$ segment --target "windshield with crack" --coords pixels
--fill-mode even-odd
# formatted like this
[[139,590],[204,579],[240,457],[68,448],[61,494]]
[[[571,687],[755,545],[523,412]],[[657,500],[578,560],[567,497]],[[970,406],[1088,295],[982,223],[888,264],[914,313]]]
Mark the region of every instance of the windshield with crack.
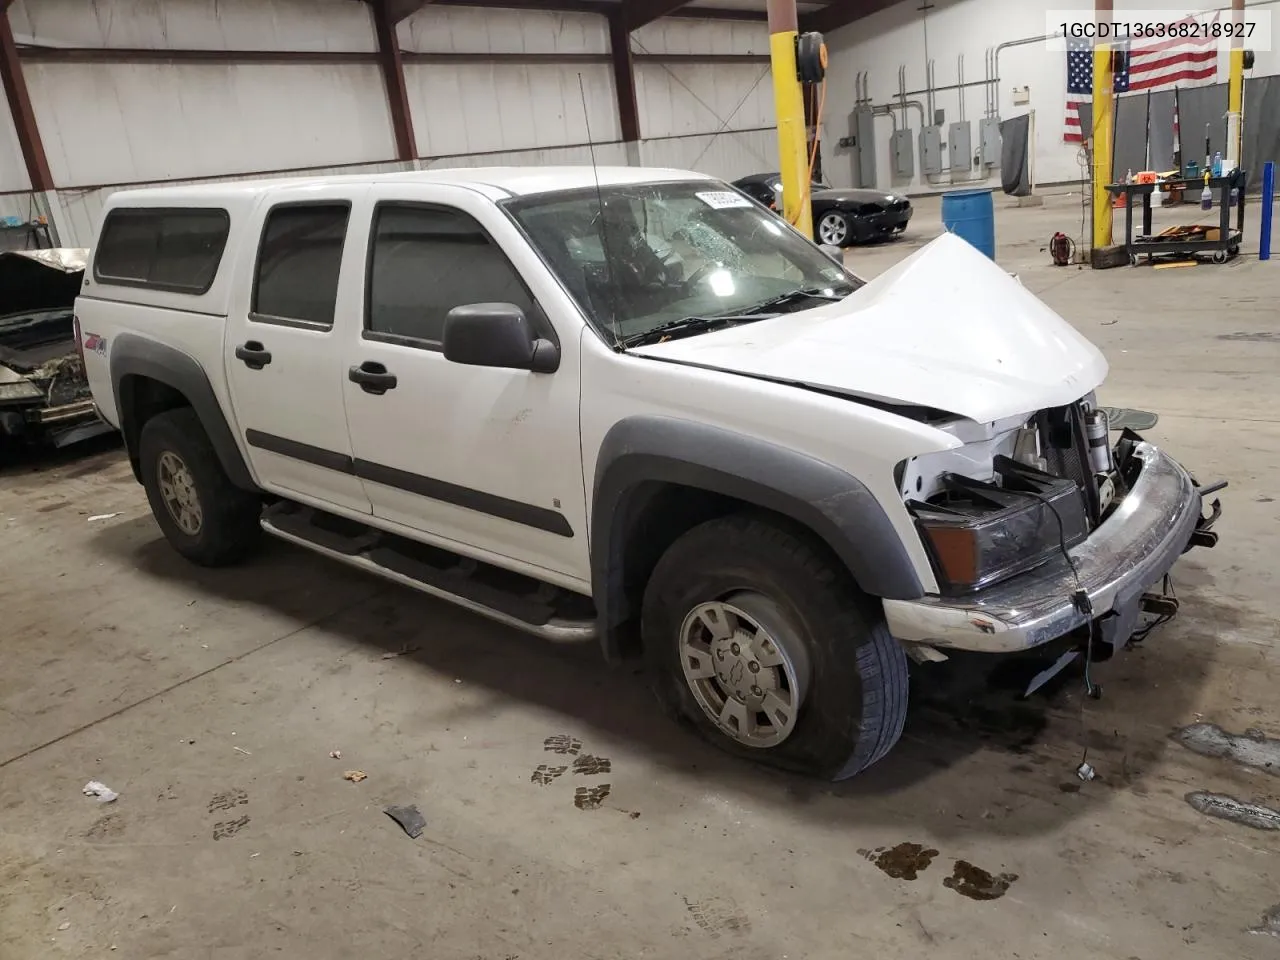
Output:
[[[599,331],[615,344],[634,339],[660,326],[684,319],[750,314],[767,307],[770,315],[810,307],[821,299],[839,299],[863,284],[771,213],[736,190],[714,181],[653,183],[545,194],[508,202],[505,207]],[[820,297],[790,297],[802,290]],[[684,327],[689,334],[706,328],[695,325]]]

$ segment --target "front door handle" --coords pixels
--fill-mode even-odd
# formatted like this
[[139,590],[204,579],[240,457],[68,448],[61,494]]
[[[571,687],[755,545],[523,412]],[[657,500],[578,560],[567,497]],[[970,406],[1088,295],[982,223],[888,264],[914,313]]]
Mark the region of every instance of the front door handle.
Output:
[[368,393],[375,395],[382,395],[397,386],[397,376],[388,372],[383,364],[372,361],[367,361],[357,366],[353,366],[349,368],[348,376],[351,381],[360,385],[361,389]]
[[260,370],[272,361],[272,354],[265,349],[262,343],[251,340],[235,348],[235,357],[243,362],[251,369]]

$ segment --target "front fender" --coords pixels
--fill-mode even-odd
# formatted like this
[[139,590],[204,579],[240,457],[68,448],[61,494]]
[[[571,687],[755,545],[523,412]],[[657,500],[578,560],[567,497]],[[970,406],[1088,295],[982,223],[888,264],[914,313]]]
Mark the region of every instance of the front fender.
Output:
[[873,596],[904,601],[925,595],[911,558],[880,503],[860,480],[837,467],[785,447],[708,424],[670,417],[638,416],[621,420],[607,432],[597,458],[591,516],[591,560],[593,591],[607,655],[618,652],[618,628],[634,616],[625,586],[625,548],[645,486],[657,483],[688,487],[728,496],[787,517],[819,536],[846,566],[862,590]]

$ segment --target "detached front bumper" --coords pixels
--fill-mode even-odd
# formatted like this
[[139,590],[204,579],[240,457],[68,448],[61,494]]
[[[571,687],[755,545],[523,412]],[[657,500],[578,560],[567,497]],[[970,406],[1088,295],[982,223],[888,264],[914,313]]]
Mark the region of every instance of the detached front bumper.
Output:
[[[996,653],[1020,651],[1050,642],[1100,617],[1108,640],[1124,642],[1136,626],[1141,595],[1166,575],[1186,548],[1201,521],[1202,500],[1195,483],[1184,468],[1149,442],[1136,442],[1131,455],[1143,464],[1135,483],[1118,507],[1089,537],[1070,551],[1076,567],[1075,574],[1061,558],[1032,572],[965,597],[927,597],[913,601],[884,600],[884,607],[890,633],[899,640],[929,644],[936,647]],[[1072,598],[1079,589],[1088,594],[1093,614],[1082,612]]]

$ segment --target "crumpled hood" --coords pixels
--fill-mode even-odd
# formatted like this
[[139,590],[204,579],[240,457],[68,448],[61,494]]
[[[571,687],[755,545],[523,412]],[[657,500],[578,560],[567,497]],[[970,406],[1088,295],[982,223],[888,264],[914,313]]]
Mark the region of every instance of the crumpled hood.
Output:
[[874,400],[936,408],[984,423],[1076,401],[1102,383],[1109,367],[1098,349],[1000,267],[957,236],[944,234],[837,304],[630,350],[635,354],[810,386]]

